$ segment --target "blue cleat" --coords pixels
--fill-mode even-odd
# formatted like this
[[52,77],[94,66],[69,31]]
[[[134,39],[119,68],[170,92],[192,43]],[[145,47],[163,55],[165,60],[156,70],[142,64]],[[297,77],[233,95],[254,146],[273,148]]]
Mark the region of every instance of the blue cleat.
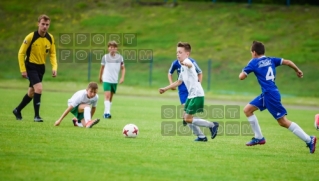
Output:
[[311,140],[308,144],[307,142],[307,147],[309,147],[310,153],[314,153],[315,152],[316,142],[317,138],[314,136],[310,136]]
[[212,122],[214,123],[214,127],[211,127],[209,128],[211,132],[211,139],[213,139],[217,136],[219,125],[219,123],[217,122]]
[[103,115],[103,118],[107,119],[111,119],[111,114],[106,113],[106,114]]
[[193,141],[207,142],[207,140],[208,142],[207,137],[202,138],[198,137]]
[[254,138],[253,136],[252,140],[246,143],[246,146],[254,146],[258,144],[262,145],[266,143],[266,141],[264,137],[260,139]]

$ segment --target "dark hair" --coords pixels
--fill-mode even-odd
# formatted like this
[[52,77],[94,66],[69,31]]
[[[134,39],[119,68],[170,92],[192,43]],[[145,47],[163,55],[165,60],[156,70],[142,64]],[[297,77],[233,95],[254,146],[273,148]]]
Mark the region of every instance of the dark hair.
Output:
[[258,55],[264,55],[265,53],[265,48],[263,44],[263,43],[257,41],[253,41],[251,48],[252,53],[254,50],[257,54]]
[[44,14],[40,15],[38,18],[38,22],[42,21],[40,20],[43,19],[46,21],[50,20],[49,16],[48,16]]
[[109,41],[108,43],[108,47],[112,46],[113,47],[118,47],[118,43],[117,42],[113,40],[114,41]]
[[89,89],[96,90],[98,89],[98,84],[95,82],[91,82],[89,83],[87,88]]
[[182,47],[186,50],[184,51],[191,52],[191,45],[189,43],[185,42],[178,42],[177,47]]

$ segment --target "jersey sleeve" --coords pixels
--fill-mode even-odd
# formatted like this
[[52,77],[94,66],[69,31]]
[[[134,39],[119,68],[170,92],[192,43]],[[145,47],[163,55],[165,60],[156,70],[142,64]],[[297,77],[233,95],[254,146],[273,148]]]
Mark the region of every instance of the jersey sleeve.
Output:
[[251,60],[250,60],[246,67],[243,68],[242,72],[243,72],[247,75],[254,71],[253,61]]
[[79,105],[79,103],[80,105],[82,101],[82,97],[78,95],[80,94],[76,93],[71,99],[69,99],[68,105],[72,105],[70,106],[75,107]]
[[18,54],[18,60],[19,64],[20,72],[26,72],[25,61],[26,52],[30,45],[32,40],[33,36],[34,33],[30,33],[30,34],[26,36],[21,46],[20,47]]
[[276,67],[281,65],[283,60],[283,58],[279,58],[276,57],[272,58],[272,59],[275,66]]
[[55,43],[53,35],[50,34],[52,40],[52,44],[50,50],[50,61],[52,66],[52,70],[55,70],[56,71],[58,67],[56,55],[56,50]]
[[174,65],[175,61],[173,61],[168,71],[169,74],[173,74],[175,72],[176,68],[175,63]]
[[202,70],[201,70],[196,62],[197,61],[194,61],[192,62],[194,66],[197,73],[198,74],[202,74]]

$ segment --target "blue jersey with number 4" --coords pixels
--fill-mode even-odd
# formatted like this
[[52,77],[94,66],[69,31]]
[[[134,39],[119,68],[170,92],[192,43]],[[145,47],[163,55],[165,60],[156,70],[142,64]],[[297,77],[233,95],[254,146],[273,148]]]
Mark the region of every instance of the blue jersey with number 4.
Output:
[[271,91],[278,91],[278,89],[276,85],[275,86],[276,71],[276,67],[281,65],[283,60],[282,58],[270,57],[263,56],[258,58],[253,58],[243,70],[243,72],[247,75],[252,72],[255,74],[260,85],[263,93]]

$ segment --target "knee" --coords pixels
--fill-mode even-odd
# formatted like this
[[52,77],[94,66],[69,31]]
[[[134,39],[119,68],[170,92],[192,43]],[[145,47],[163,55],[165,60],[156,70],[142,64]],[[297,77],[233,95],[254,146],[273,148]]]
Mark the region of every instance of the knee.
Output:
[[42,85],[41,87],[39,86],[40,87],[35,87],[34,92],[38,93],[42,93]]
[[42,92],[42,83],[40,83],[42,82],[38,83],[34,85],[33,86],[34,92],[37,93],[41,94]]
[[282,127],[287,127],[287,124],[284,122],[278,121],[278,124]]
[[186,121],[184,122],[191,123],[192,123],[193,119],[193,117],[185,116],[182,118]]
[[34,89],[29,89],[27,94],[28,94],[29,97],[32,98],[34,97]]
[[292,122],[288,120],[284,117],[282,118],[281,118],[277,120],[279,125],[286,128],[290,128],[289,127],[291,123]]
[[243,110],[243,111],[246,116],[247,117],[251,116],[253,113],[249,108],[249,107],[246,106]]
[[284,117],[277,119],[278,124],[283,127],[285,128],[289,128],[290,124],[291,126],[291,121],[289,121],[286,117],[285,115]]
[[91,111],[91,107],[90,106],[86,106],[85,108],[84,106],[84,112],[88,112],[86,111],[90,112]]

